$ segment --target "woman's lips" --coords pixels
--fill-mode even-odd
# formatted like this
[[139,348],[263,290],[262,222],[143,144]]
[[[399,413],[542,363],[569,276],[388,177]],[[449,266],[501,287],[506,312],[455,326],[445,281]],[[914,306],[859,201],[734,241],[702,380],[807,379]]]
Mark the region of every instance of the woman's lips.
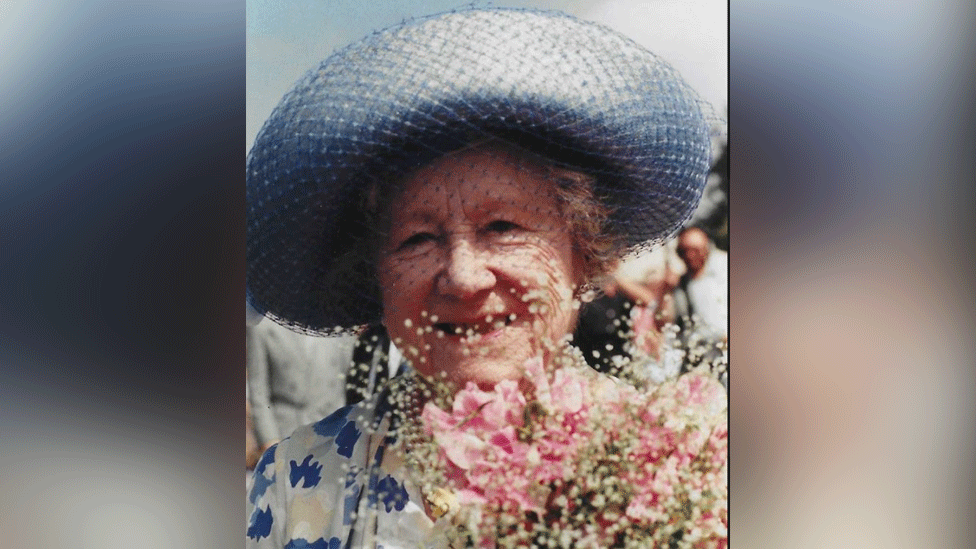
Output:
[[509,326],[518,318],[513,314],[500,317],[487,317],[473,321],[459,322],[438,322],[433,324],[433,328],[447,337],[472,338],[478,336],[486,336],[496,332],[500,332],[504,328]]

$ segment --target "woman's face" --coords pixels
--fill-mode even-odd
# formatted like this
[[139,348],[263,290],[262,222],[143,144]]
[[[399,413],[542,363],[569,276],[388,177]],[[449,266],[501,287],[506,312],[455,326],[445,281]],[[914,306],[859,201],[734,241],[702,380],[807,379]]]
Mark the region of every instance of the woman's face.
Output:
[[442,157],[405,179],[400,197],[392,201],[389,237],[379,252],[378,271],[383,294],[384,322],[393,340],[423,376],[443,375],[460,384],[471,380],[486,388],[503,379],[517,379],[527,359],[540,355],[548,362],[553,346],[572,332],[577,317],[573,302],[579,264],[573,250],[570,232],[543,168],[519,159],[516,154],[483,146]]

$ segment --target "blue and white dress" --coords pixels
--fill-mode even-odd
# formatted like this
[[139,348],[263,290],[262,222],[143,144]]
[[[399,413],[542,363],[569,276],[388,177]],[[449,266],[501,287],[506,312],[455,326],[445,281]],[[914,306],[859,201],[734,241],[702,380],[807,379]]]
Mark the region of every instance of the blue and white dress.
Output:
[[385,549],[445,548],[446,539],[437,532],[444,527],[441,520],[434,522],[427,516],[419,489],[409,481],[402,452],[395,444],[391,423],[394,417],[388,391],[381,391],[379,395],[358,405],[343,408],[317,423],[301,428],[266,452],[255,469],[249,492],[250,511],[246,541],[246,548],[298,549],[303,548],[328,549],[380,548]]

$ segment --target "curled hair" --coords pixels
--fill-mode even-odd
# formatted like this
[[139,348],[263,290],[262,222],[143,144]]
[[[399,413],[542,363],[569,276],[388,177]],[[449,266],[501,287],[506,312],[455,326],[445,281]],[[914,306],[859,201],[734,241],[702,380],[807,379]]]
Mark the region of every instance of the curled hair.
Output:
[[547,170],[554,184],[555,194],[562,214],[567,220],[576,250],[583,262],[583,280],[588,282],[611,272],[615,263],[625,251],[625,247],[618,236],[610,230],[608,221],[611,211],[595,194],[596,181],[594,177],[572,170],[547,165]]

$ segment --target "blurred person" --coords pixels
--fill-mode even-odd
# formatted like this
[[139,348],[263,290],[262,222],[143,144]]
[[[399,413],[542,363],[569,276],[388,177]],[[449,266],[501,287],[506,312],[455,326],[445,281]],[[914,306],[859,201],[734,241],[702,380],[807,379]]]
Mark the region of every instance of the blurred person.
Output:
[[581,306],[580,319],[573,341],[598,370],[617,374],[622,363],[648,358],[660,361],[665,339],[664,328],[675,321],[676,311],[672,293],[684,271],[684,265],[675,253],[674,240],[663,245],[635,254],[622,260],[611,275],[606,277],[599,283],[600,291],[598,295]]
[[718,152],[705,186],[702,201],[696,211],[686,225],[698,227],[703,229],[718,249],[729,251],[729,166],[728,145],[727,141],[716,141],[714,147]]
[[728,326],[729,310],[728,253],[717,248],[703,228],[692,226],[682,230],[677,239],[677,253],[686,266],[686,271],[673,292],[676,316],[677,335],[676,340],[681,349],[681,371],[688,371],[704,364],[717,374],[728,389]]
[[629,362],[632,358],[630,323],[630,314],[635,302],[626,292],[618,291],[618,286],[613,277],[608,275],[599,285],[600,290],[582,302],[576,327],[573,337],[573,343],[582,353],[587,362],[597,370],[606,373],[614,373],[618,371],[621,364]]
[[616,270],[613,276],[613,291],[626,296],[634,302],[628,313],[626,335],[628,339],[626,347],[630,364],[620,370],[631,373],[630,381],[640,386],[661,383],[667,379],[677,377],[682,370],[686,353],[682,348],[675,322],[677,313],[673,292],[685,270],[675,251],[675,240],[646,252],[626,258]]
[[619,291],[629,296],[635,303],[631,316],[634,344],[644,353],[654,359],[660,359],[665,341],[665,327],[675,322],[677,314],[673,293],[685,271],[685,267],[676,254],[675,241],[671,241],[662,246],[644,254],[640,254],[624,260],[614,275],[614,280]]
[[246,419],[245,423],[246,433],[245,443],[246,471],[252,471],[257,462],[262,452],[257,440],[254,428],[252,415],[249,398],[245,400],[245,409]]
[[271,321],[264,321],[246,327],[246,356],[248,379],[248,400],[252,415],[255,437],[262,452],[289,434],[298,427],[316,421],[345,405],[346,399],[344,378],[351,366],[356,337],[350,336],[332,338],[318,337],[297,333]]
[[257,440],[254,430],[253,422],[250,404],[249,400],[245,400],[245,413],[246,417],[245,424],[246,433],[245,444],[245,459],[246,463],[245,468],[246,479],[249,478],[262,452]]
[[681,277],[675,292],[678,315],[684,319],[690,319],[690,328],[705,338],[710,340],[721,341],[728,339],[728,253],[717,249],[705,231],[697,227],[690,227],[681,231],[677,240],[677,253],[686,266],[686,272]]

